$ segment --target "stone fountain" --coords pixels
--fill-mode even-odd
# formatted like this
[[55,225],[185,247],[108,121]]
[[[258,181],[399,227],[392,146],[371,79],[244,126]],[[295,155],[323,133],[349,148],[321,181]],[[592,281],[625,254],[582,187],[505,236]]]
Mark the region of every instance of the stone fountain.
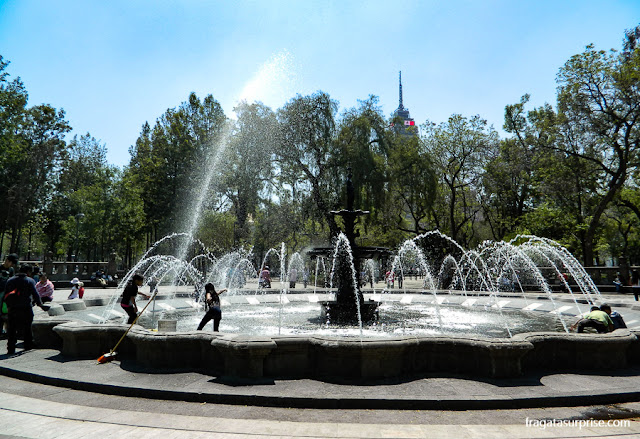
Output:
[[[544,370],[607,369],[622,367],[640,362],[640,343],[634,332],[622,329],[608,334],[575,334],[547,329],[520,332],[493,338],[489,337],[504,311],[516,309],[557,316],[563,325],[588,309],[598,295],[583,269],[565,249],[549,240],[535,237],[520,237],[517,242],[488,244],[477,251],[468,251],[451,263],[443,261],[443,269],[425,275],[427,290],[438,287],[444,279],[458,290],[387,294],[378,295],[383,307],[365,300],[357,287],[357,273],[346,235],[340,234],[334,252],[352,268],[335,300],[324,304],[332,323],[340,319],[354,323],[362,310],[363,320],[373,319],[378,311],[382,321],[392,301],[400,306],[423,304],[437,311],[444,306],[456,310],[437,317],[463,319],[464,310],[474,308],[491,316],[495,320],[487,334],[478,331],[467,334],[440,332],[397,331],[384,334],[382,324],[365,329],[367,335],[356,336],[354,329],[320,323],[310,332],[267,333],[264,329],[250,333],[240,328],[219,333],[194,330],[195,322],[189,327],[169,332],[155,332],[135,325],[118,349],[120,359],[133,361],[145,367],[203,371],[214,375],[241,378],[310,378],[373,379],[420,376],[433,373],[464,374],[476,377],[515,377],[523,373],[537,373]],[[59,306],[70,313],[53,316],[38,315],[34,323],[34,335],[39,346],[59,349],[68,358],[97,358],[113,347],[128,328],[116,314],[118,310],[104,303],[102,319],[94,310],[74,311],[73,304],[90,305],[88,299],[82,302],[66,301]],[[196,266],[206,261],[197,255],[187,263],[165,255],[147,254],[135,269],[165,279],[172,275],[175,286],[163,284],[163,299],[155,310],[191,309],[191,315],[200,317],[202,312],[192,298],[193,284],[212,279],[228,270],[218,268],[199,274]],[[263,322],[266,307],[278,313],[297,303],[315,304],[316,295],[298,293],[285,301],[285,290],[278,295],[265,295],[247,290],[238,290],[237,295],[226,296],[225,319],[232,321],[232,302],[241,308],[238,315],[261,314],[257,320]],[[570,272],[580,291],[553,297],[546,280],[565,270]],[[527,291],[500,293],[492,286],[508,274],[517,272],[522,283],[539,282]],[[420,252],[413,239],[402,246],[395,263],[400,264],[409,251]],[[246,258],[238,255],[216,260],[226,266],[241,267]],[[478,284],[487,285],[488,292],[469,289]],[[623,311],[630,324],[634,314],[631,308]],[[443,272],[447,266],[455,270],[453,275],[434,275]],[[553,269],[552,275],[543,276],[541,268]],[[527,266],[533,274],[525,276]],[[535,321],[541,317],[529,314]],[[356,247],[357,256],[363,249]]]
[[333,255],[335,268],[334,275],[334,283],[337,288],[335,300],[321,302],[322,309],[321,314],[322,318],[333,324],[345,325],[375,321],[378,317],[378,302],[371,300],[365,300],[360,288],[360,272],[361,260],[390,255],[388,249],[380,247],[361,247],[356,244],[356,238],[360,235],[355,226],[358,218],[370,212],[354,209],[354,189],[351,168],[348,168],[346,184],[347,198],[347,204],[346,209],[330,212],[335,216],[342,217],[344,226],[344,233],[337,237],[338,242],[335,247],[317,247],[308,252],[311,257],[322,255],[327,256]]

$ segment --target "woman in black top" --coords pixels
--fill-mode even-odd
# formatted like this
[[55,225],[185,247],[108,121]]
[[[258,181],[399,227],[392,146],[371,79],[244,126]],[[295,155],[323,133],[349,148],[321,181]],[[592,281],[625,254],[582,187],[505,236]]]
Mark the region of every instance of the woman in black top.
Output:
[[228,290],[224,289],[219,292],[216,292],[214,285],[208,282],[205,286],[205,309],[207,310],[197,329],[198,330],[202,330],[205,325],[211,320],[213,319],[213,330],[218,333],[221,317],[221,311],[219,294],[222,294]]
[[136,297],[139,293],[148,299],[151,297],[138,291],[138,289],[143,283],[143,276],[139,274],[135,274],[125,288],[122,294],[121,305],[124,311],[128,314],[129,318],[127,323],[131,324],[136,320],[138,309],[136,303]]

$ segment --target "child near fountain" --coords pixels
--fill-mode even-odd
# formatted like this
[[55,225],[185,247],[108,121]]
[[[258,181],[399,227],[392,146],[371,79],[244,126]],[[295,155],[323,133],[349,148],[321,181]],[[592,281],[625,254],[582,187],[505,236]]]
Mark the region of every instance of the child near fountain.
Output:
[[608,314],[611,319],[613,323],[613,330],[621,328],[628,328],[622,316],[616,311],[612,311],[611,306],[605,303],[600,305],[600,310]]
[[219,294],[222,294],[227,291],[226,289],[216,292],[214,285],[208,282],[205,286],[205,306],[207,310],[198,327],[197,330],[202,330],[209,321],[213,319],[213,328],[214,332],[219,332],[219,324],[221,320],[221,310]]
[[79,298],[81,298],[80,295],[80,282],[78,278],[73,278],[71,282],[70,282],[72,286],[70,295],[68,296],[68,300]]

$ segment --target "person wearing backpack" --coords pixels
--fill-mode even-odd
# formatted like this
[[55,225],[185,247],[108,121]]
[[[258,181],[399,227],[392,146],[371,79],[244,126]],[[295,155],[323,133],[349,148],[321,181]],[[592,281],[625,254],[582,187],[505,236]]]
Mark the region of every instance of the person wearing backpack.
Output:
[[8,255],[7,255],[4,261],[0,266],[0,331],[2,334],[2,338],[6,338],[7,314],[7,309],[6,304],[3,303],[4,290],[6,283],[14,274],[14,268],[18,263],[18,258],[17,254],[13,253]]
[[10,356],[15,353],[18,329],[21,327],[24,335],[24,351],[29,350],[34,348],[31,325],[33,321],[32,301],[42,308],[43,306],[35,285],[35,281],[30,277],[32,270],[30,265],[26,264],[21,266],[18,275],[12,277],[6,282],[4,293],[4,302],[6,303],[8,311],[8,335],[7,352]]

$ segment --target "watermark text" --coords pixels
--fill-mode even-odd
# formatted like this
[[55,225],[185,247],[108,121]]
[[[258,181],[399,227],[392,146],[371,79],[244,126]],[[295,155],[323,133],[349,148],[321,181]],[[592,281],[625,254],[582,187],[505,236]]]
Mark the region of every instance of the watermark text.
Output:
[[525,421],[526,426],[528,427],[544,429],[548,428],[567,427],[575,428],[576,427],[580,429],[594,427],[621,427],[623,428],[631,426],[631,421],[628,419],[600,420],[594,419],[570,420],[566,419],[531,419],[527,417]]

